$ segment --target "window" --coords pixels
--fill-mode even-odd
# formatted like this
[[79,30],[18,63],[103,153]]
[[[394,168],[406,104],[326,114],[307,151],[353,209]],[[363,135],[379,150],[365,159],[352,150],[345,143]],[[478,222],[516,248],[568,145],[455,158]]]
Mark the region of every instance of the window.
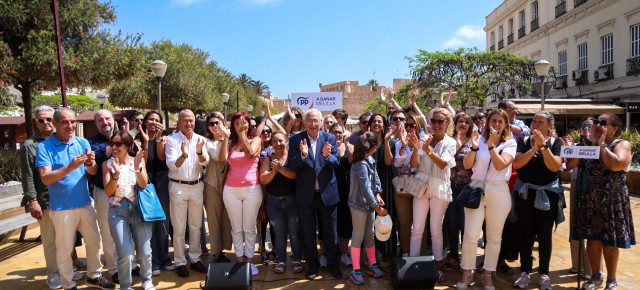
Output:
[[631,57],[640,57],[640,24],[637,24],[630,27],[631,35]]
[[491,46],[495,46],[495,32],[492,31],[490,35],[490,40]]
[[601,36],[602,56],[602,65],[612,64],[613,62],[613,34],[609,34],[602,37]]
[[583,44],[578,45],[578,69],[581,70],[586,70],[588,69],[587,56],[587,43],[583,43]]
[[533,20],[537,20],[538,18],[538,3],[537,1],[533,3],[532,4],[532,18]]
[[508,29],[509,35],[510,35],[514,33],[514,25],[513,18],[512,18],[508,20],[508,28],[509,30]]
[[503,40],[503,28],[504,27],[500,26],[498,32],[499,30],[498,36],[499,34],[499,39],[502,40]]
[[558,53],[558,62],[559,72],[559,76],[566,76],[567,74],[567,51],[565,50]]
[[520,28],[524,28],[526,25],[525,21],[526,21],[525,15],[525,11],[523,9],[520,13]]

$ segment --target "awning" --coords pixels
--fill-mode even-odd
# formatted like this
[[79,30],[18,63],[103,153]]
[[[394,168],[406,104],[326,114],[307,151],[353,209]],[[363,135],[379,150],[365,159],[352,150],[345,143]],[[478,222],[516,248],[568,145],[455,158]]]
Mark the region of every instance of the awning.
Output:
[[[625,108],[619,106],[608,104],[551,104],[545,103],[545,110],[557,116],[563,115],[584,116],[588,116],[599,115],[604,113],[623,114],[625,113]],[[540,103],[534,104],[523,104],[521,103],[516,105],[518,109],[518,114],[525,115],[533,115],[542,109]]]

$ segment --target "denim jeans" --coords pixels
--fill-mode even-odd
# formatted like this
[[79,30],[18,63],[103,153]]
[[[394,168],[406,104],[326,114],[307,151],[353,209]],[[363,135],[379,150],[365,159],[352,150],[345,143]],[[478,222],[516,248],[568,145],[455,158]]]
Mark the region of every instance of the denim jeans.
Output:
[[167,219],[163,221],[158,221],[152,222],[152,236],[151,240],[152,260],[153,269],[159,269],[163,266],[170,265],[172,262],[168,252],[169,250],[168,231],[170,227],[169,199],[168,184],[169,181],[168,176],[168,172],[161,172],[155,174],[154,184],[156,191],[158,197],[164,212]]
[[289,239],[291,244],[292,256],[293,261],[301,261],[301,247],[298,233],[299,221],[298,214],[293,195],[290,196],[276,197],[270,194],[266,194],[265,201],[265,210],[269,219],[270,224],[273,228],[275,233],[275,247],[277,258],[279,263],[286,263],[287,234],[289,235]]
[[151,273],[152,269],[150,240],[152,235],[152,222],[141,222],[139,216],[137,206],[124,197],[117,206],[109,205],[109,227],[116,246],[118,259],[117,263],[119,276],[120,289],[130,289],[131,281],[131,277],[132,261],[134,253],[132,238],[135,244],[138,264],[140,262],[140,271],[141,283],[151,279]]

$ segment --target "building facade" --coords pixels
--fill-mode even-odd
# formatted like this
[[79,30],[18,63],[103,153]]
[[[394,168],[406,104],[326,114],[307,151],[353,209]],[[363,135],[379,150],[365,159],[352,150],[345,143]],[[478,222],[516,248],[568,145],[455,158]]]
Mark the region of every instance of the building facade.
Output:
[[485,29],[487,40],[487,49],[509,53],[535,60],[548,60],[552,65],[555,76],[553,88],[546,98],[567,98],[608,99],[617,104],[640,99],[640,0],[506,0],[487,16]]

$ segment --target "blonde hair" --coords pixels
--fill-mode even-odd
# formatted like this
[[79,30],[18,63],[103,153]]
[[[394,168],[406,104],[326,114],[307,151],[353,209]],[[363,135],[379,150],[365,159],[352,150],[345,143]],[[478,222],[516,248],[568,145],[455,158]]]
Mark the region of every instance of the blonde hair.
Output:
[[338,123],[337,119],[332,115],[328,115],[324,117],[322,123],[322,131],[329,132],[330,130],[330,128],[327,128],[325,131],[325,124],[324,124],[327,119],[329,119],[333,120],[333,124]]
[[451,135],[453,132],[453,122],[452,117],[450,113],[447,109],[443,108],[437,108],[433,110],[432,111],[431,117],[432,119],[435,114],[440,114],[445,116],[447,119],[448,123],[445,134],[451,136]]

